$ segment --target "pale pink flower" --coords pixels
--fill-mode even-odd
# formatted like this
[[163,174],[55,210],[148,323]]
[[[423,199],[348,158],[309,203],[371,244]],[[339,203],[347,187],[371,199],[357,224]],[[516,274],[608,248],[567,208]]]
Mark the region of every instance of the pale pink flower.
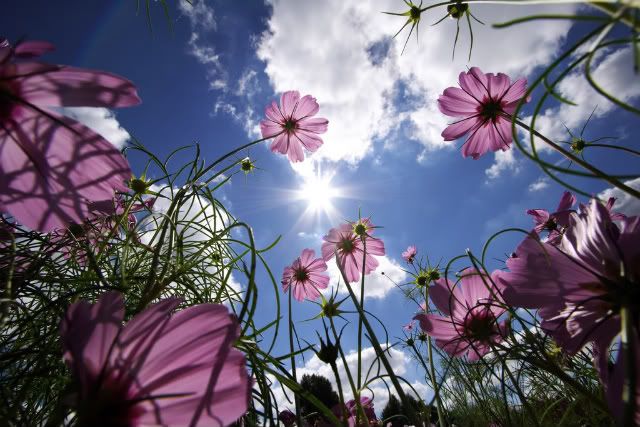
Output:
[[592,201],[581,213],[572,213],[569,218],[569,224],[558,246],[539,241],[535,235],[528,236],[519,246],[514,256],[507,260],[508,273],[502,275],[499,279],[504,289],[504,299],[510,306],[539,309],[538,314],[542,320],[541,326],[548,334],[552,335],[560,346],[570,354],[574,354],[589,342],[594,342],[599,354],[605,354],[612,340],[620,331],[620,306],[631,305],[634,311],[640,298],[640,216],[625,218],[617,225],[612,222],[608,208],[596,200]]
[[275,137],[270,147],[271,151],[286,154],[291,162],[298,162],[304,160],[303,148],[310,152],[315,152],[324,142],[318,135],[327,132],[328,120],[323,118],[313,118],[319,110],[319,105],[314,97],[307,95],[301,98],[298,91],[287,91],[282,94],[279,106],[274,100],[265,110],[266,119],[261,121],[260,126],[263,138]]
[[99,249],[105,244],[104,240],[117,238],[121,236],[119,225],[123,227],[134,241],[139,242],[138,236],[135,230],[137,222],[136,214],[145,211],[151,211],[156,199],[155,197],[148,198],[142,202],[132,203],[128,211],[127,220],[121,223],[121,217],[125,212],[125,201],[121,194],[113,199],[89,203],[89,213],[90,217],[81,224],[71,223],[67,229],[55,230],[51,235],[51,242],[57,245],[66,258],[74,258],[81,265],[86,265],[87,259],[87,249],[97,254]]
[[81,106],[115,108],[134,105],[140,102],[133,84],[125,79],[108,73],[26,60],[54,49],[51,44],[44,42],[23,42],[14,47],[5,41],[0,43],[0,211],[8,212],[18,222],[38,231],[49,232],[58,228],[65,228],[72,223],[82,223],[89,215],[88,202],[113,198],[115,190],[126,191],[125,181],[132,175],[128,162],[112,144],[85,126],[61,114],[53,108],[65,106]]
[[[364,275],[368,274],[375,270],[379,264],[377,260],[374,256],[381,256],[385,254],[384,244],[382,240],[372,237],[371,234],[375,228],[369,219],[362,219],[355,223],[343,224],[335,228],[330,229],[327,235],[323,237],[324,241],[321,248],[322,256],[325,261],[329,261],[337,253],[337,262],[339,267],[343,268],[346,277],[349,282],[356,282],[360,280],[364,262]],[[366,244],[366,257],[364,250]]]
[[232,347],[241,332],[236,318],[224,306],[216,304],[199,304],[170,315],[181,301],[177,299],[168,299],[151,306],[134,317],[123,327],[124,307],[122,296],[115,291],[102,294],[95,305],[82,300],[69,306],[60,328],[64,359],[76,380],[77,393],[73,395],[78,425],[159,426],[227,426],[246,412],[252,390],[243,354]]
[[498,319],[506,310],[497,304],[499,297],[499,290],[493,286],[501,272],[495,270],[490,278],[473,270],[465,270],[458,284],[451,283],[446,279],[438,279],[429,290],[429,295],[436,307],[444,316],[422,313],[417,315],[413,318],[418,320],[423,331],[430,336],[434,337],[437,345],[452,356],[459,357],[467,355],[469,361],[477,361],[491,350],[491,346],[502,341],[507,332],[506,322],[499,323]]
[[414,260],[417,253],[417,250],[415,246],[411,245],[412,246],[408,246],[406,250],[401,253],[402,257],[407,263],[412,264]]
[[402,327],[403,330],[407,332],[412,332],[415,328],[415,321],[412,320],[412,321],[406,324]]
[[559,204],[554,213],[550,213],[546,210],[542,209],[533,209],[527,210],[527,214],[531,215],[535,223],[535,230],[537,233],[548,232],[547,242],[551,244],[558,244],[566,227],[568,227],[570,214],[575,211],[571,209],[576,202],[576,198],[572,193],[565,191],[561,197]]
[[311,249],[304,249],[299,257],[294,260],[292,264],[284,269],[282,280],[283,291],[286,293],[292,287],[293,297],[299,301],[303,301],[304,299],[315,300],[321,295],[319,290],[327,288],[330,279],[325,273],[327,269],[325,261],[321,258],[315,258],[315,251]]
[[463,157],[471,156],[474,160],[489,151],[508,150],[512,141],[512,115],[520,101],[526,93],[526,79],[520,79],[512,83],[507,75],[500,73],[496,75],[491,73],[485,74],[478,67],[473,67],[467,72],[460,72],[459,81],[460,88],[454,87],[448,87],[438,99],[438,107],[443,114],[460,119],[447,127],[441,134],[446,141],[453,141],[464,135],[471,134],[461,149]]

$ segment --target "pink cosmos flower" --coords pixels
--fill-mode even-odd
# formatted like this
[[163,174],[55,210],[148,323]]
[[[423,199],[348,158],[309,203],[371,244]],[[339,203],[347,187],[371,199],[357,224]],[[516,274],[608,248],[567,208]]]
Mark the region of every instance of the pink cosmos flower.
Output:
[[412,320],[412,321],[404,325],[402,328],[404,331],[411,332],[414,330],[415,326],[415,321]]
[[[57,245],[59,249],[67,259],[75,258],[79,265],[86,265],[87,259],[87,249],[96,254],[107,238],[113,239],[121,236],[121,232],[117,228],[120,224],[120,218],[125,212],[125,201],[121,194],[113,199],[89,203],[89,213],[90,217],[81,224],[72,223],[67,229],[53,231],[51,235],[51,242]],[[136,214],[145,211],[151,211],[156,199],[152,197],[140,202],[133,203],[129,208],[126,222],[122,224],[133,240],[139,243],[139,238],[135,231],[137,220]]]
[[238,322],[224,306],[215,304],[199,304],[170,315],[181,301],[177,299],[168,299],[147,308],[123,326],[124,308],[122,296],[114,291],[102,295],[95,305],[82,300],[70,306],[61,324],[60,330],[65,360],[77,381],[76,412],[79,426],[107,425],[114,426],[226,426],[246,412],[252,387],[245,366],[245,357],[232,347],[240,332]]
[[53,49],[53,45],[45,42],[24,42],[13,47],[5,40],[0,42],[0,211],[8,212],[20,223],[38,231],[49,232],[58,228],[65,228],[71,223],[81,223],[89,214],[88,202],[113,198],[114,190],[127,191],[125,181],[132,175],[127,161],[113,145],[92,130],[50,108],[81,106],[114,108],[134,105],[140,102],[133,83],[109,73],[27,60]]
[[631,217],[621,220],[619,226],[612,222],[608,208],[594,199],[583,212],[570,214],[568,228],[557,246],[540,242],[535,235],[528,236],[516,249],[515,256],[507,259],[507,266],[510,272],[502,275],[499,280],[504,289],[504,299],[510,306],[537,309],[542,321],[541,327],[553,337],[562,348],[573,355],[588,342],[594,342],[598,354],[606,354],[611,341],[620,331],[620,306],[631,305],[633,310],[637,310],[637,302],[640,298],[640,217]]
[[477,361],[491,350],[491,346],[502,341],[507,332],[506,322],[498,323],[498,318],[504,313],[505,309],[495,304],[498,298],[498,290],[494,288],[490,292],[491,282],[495,283],[501,272],[495,270],[491,275],[491,280],[474,270],[464,270],[460,282],[455,286],[446,279],[438,279],[429,290],[429,295],[437,308],[444,316],[432,314],[418,314],[413,318],[419,320],[422,330],[427,334],[435,338],[436,344],[452,356],[460,357],[466,354],[469,361]]
[[453,141],[466,134],[471,134],[461,149],[463,157],[471,156],[474,160],[489,151],[508,150],[512,141],[511,116],[526,92],[526,79],[520,79],[512,83],[507,75],[500,73],[496,75],[491,73],[485,74],[477,67],[473,67],[467,72],[460,72],[459,81],[460,88],[454,87],[447,88],[438,100],[438,106],[441,112],[448,116],[459,118],[456,122],[449,125],[442,133],[445,141]]
[[330,229],[327,235],[323,237],[324,242],[321,248],[322,256],[326,262],[335,256],[336,251],[338,266],[343,268],[348,282],[356,282],[360,280],[361,275],[363,268],[363,257],[365,254],[364,249],[366,244],[366,257],[364,257],[364,275],[368,274],[376,269],[379,264],[374,255],[381,256],[385,254],[384,244],[382,240],[372,237],[371,234],[375,228],[368,217],[352,224],[343,224],[335,228]]
[[406,250],[401,253],[402,257],[407,263],[412,264],[414,260],[417,253],[417,250],[415,246],[411,245],[412,246],[408,246]]
[[294,260],[292,264],[284,269],[282,280],[283,291],[286,293],[291,287],[295,299],[302,302],[304,299],[315,300],[320,296],[320,289],[326,289],[330,279],[325,273],[328,267],[322,258],[315,258],[315,251],[311,249],[304,249],[299,257]]
[[310,152],[315,152],[323,143],[322,139],[317,135],[327,132],[328,120],[323,118],[312,118],[319,110],[319,105],[314,97],[307,95],[301,98],[298,91],[287,91],[282,94],[279,107],[274,100],[265,110],[266,119],[260,122],[260,127],[263,138],[275,137],[270,147],[271,151],[286,154],[291,162],[298,162],[304,160],[303,148]]
[[362,427],[372,425],[377,425],[377,419],[372,399],[368,397],[360,397],[360,403],[367,418],[367,422],[356,423],[358,410],[356,402],[353,398],[345,403],[345,410],[343,416],[343,411],[341,411],[340,404],[333,407],[332,411],[337,418],[342,419],[348,416],[347,420],[349,427]]
[[[620,221],[626,218],[626,215],[622,213],[613,211],[613,207],[617,199],[611,196],[607,201],[605,205],[604,205],[609,214],[612,221]],[[580,212],[587,212],[587,206],[583,204],[580,204]]]
[[571,193],[565,191],[562,196],[555,212],[550,214],[547,210],[541,209],[533,209],[527,210],[527,214],[531,215],[535,223],[535,230],[537,233],[548,232],[547,242],[551,244],[559,244],[563,231],[569,224],[569,217],[572,212],[576,212],[571,209],[576,202],[575,196]]

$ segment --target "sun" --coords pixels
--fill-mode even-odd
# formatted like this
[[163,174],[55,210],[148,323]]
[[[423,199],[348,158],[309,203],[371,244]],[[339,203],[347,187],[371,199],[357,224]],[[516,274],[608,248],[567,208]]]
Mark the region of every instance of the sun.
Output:
[[332,175],[324,176],[318,176],[316,175],[306,179],[300,190],[301,196],[304,200],[306,200],[310,209],[314,211],[322,210],[327,206],[332,205],[332,200],[338,196],[338,191],[331,184]]
[[337,198],[345,197],[342,190],[332,183],[335,173],[322,173],[319,169],[304,177],[304,181],[296,192],[296,199],[306,202],[307,207],[304,216],[309,217],[318,217],[325,215],[330,219],[334,219],[338,214],[333,202]]

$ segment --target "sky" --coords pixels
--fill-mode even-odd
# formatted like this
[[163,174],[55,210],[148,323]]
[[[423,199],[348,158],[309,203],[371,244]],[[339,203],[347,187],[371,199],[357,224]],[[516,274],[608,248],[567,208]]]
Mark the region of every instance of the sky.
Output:
[[[353,1],[349,0],[304,1],[288,0],[230,2],[220,1],[169,2],[170,29],[159,2],[151,2],[151,29],[143,9],[137,13],[135,0],[114,0],[106,2],[32,0],[10,3],[0,17],[0,33],[10,40],[42,38],[58,46],[46,61],[110,71],[134,81],[143,103],[136,107],[114,111],[85,108],[69,109],[65,113],[92,127],[120,148],[134,138],[162,159],[179,147],[199,143],[205,160],[212,161],[236,147],[259,138],[259,125],[265,106],[289,89],[316,97],[320,106],[319,116],[330,120],[323,147],[300,164],[293,165],[283,156],[271,153],[265,143],[254,147],[247,153],[259,167],[252,175],[235,175],[218,195],[232,214],[253,227],[258,247],[265,247],[281,235],[280,243],[265,255],[276,277],[307,247],[320,252],[321,238],[331,228],[361,215],[380,227],[374,233],[384,241],[387,254],[366,283],[365,304],[385,325],[392,339],[402,336],[402,327],[418,308],[404,297],[394,284],[410,281],[400,254],[409,244],[418,246],[419,255],[441,265],[468,249],[477,254],[491,235],[506,227],[532,228],[532,222],[525,212],[529,208],[554,209],[563,190],[516,150],[488,154],[476,160],[460,156],[462,140],[446,143],[440,135],[450,120],[438,111],[436,100],[445,88],[456,85],[458,74],[471,66],[533,80],[551,60],[590,26],[560,21],[544,21],[497,30],[488,25],[532,13],[573,13],[578,6],[473,6],[472,13],[487,25],[473,24],[474,48],[468,61],[469,29],[462,24],[456,52],[452,60],[455,20],[447,19],[435,27],[429,26],[446,14],[441,8],[424,14],[417,42],[413,35],[402,55],[407,29],[394,39],[405,19],[380,12],[404,12],[407,6],[400,0]],[[638,120],[595,94],[580,73],[573,73],[557,89],[575,102],[576,107],[547,101],[538,120],[538,130],[556,140],[570,140],[563,124],[578,135],[590,113],[596,109],[583,135],[586,140],[613,135],[621,145],[629,144]],[[612,48],[597,57],[593,73],[602,85],[637,106],[640,83],[631,66],[631,51],[627,48]],[[619,197],[618,209],[630,215],[640,212],[640,204],[597,180],[573,180],[585,193]],[[601,150],[585,154],[606,171],[637,175],[637,161]],[[429,392],[418,365],[399,347],[394,348],[392,362],[397,372],[405,376],[426,396]],[[522,236],[506,233],[491,246],[488,267],[497,269]],[[294,302],[294,317],[298,322],[318,314],[316,304]],[[298,361],[302,372],[320,372],[332,377],[315,357]],[[300,336],[314,343],[318,322],[298,323]],[[345,331],[344,346],[349,352],[355,349],[355,320]],[[260,306],[265,321],[272,320],[272,298]],[[377,387],[376,407],[382,409],[386,400],[384,389]],[[144,159],[130,158],[134,173],[143,172]],[[556,154],[540,148],[549,161],[568,164]],[[275,352],[287,353],[285,332]],[[181,153],[172,164],[178,166],[190,158]],[[522,110],[525,122],[532,112],[531,104]],[[330,268],[333,286],[337,283],[337,269]],[[257,282],[269,286],[263,272]],[[365,360],[374,360],[370,347]],[[629,184],[640,188],[640,178]],[[330,182],[327,190],[317,182]]]

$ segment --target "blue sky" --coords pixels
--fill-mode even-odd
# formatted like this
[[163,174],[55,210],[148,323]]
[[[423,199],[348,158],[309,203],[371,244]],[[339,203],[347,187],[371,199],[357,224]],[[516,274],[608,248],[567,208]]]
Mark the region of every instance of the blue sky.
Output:
[[[294,169],[284,157],[270,153],[264,144],[249,151],[260,170],[246,178],[238,174],[220,195],[234,215],[253,226],[259,246],[265,246],[281,234],[282,242],[265,256],[276,276],[307,246],[319,253],[322,235],[342,221],[357,219],[358,210],[383,227],[375,232],[386,242],[387,258],[381,262],[388,277],[407,281],[400,253],[411,243],[433,262],[445,261],[469,248],[478,254],[487,237],[505,227],[532,227],[526,208],[555,208],[563,189],[543,178],[540,170],[515,151],[486,155],[479,160],[463,159],[459,152],[462,141],[444,142],[439,135],[449,120],[438,112],[435,100],[446,87],[456,85],[457,73],[477,64],[486,72],[506,72],[513,78],[524,76],[532,80],[546,63],[584,29],[564,22],[544,22],[503,31],[474,25],[475,44],[472,59],[467,63],[468,29],[463,24],[455,60],[450,60],[455,25],[452,19],[430,28],[445,12],[430,12],[423,20],[418,44],[412,37],[403,56],[399,55],[407,33],[391,38],[404,22],[402,18],[384,15],[380,11],[405,11],[401,0],[300,2],[296,0],[261,2],[194,1],[194,7],[171,1],[172,34],[157,1],[151,4],[153,31],[149,30],[143,10],[137,16],[134,0],[101,2],[42,0],[12,3],[0,17],[3,35],[13,41],[20,38],[49,40],[58,47],[45,60],[71,65],[106,70],[125,76],[137,85],[143,104],[116,112],[79,110],[73,114],[117,143],[125,143],[128,132],[161,158],[179,146],[200,142],[204,157],[209,161],[259,136],[256,129],[265,105],[285,90],[295,89],[316,96],[321,107],[318,115],[330,121],[323,148]],[[562,123],[578,131],[595,106],[597,110],[584,135],[587,140],[607,135],[619,137],[618,143],[625,145],[638,126],[630,114],[613,109],[610,103],[593,95],[580,75],[571,75],[559,90],[579,104],[575,108],[549,102],[538,128],[552,138],[567,139]],[[392,337],[401,337],[401,326],[409,321],[415,309],[387,279],[375,273],[368,283],[366,306],[381,318]],[[639,77],[632,75],[629,50],[610,50],[599,57],[595,69],[603,84],[633,103],[640,94]],[[344,196],[333,200],[333,215],[304,215],[310,202],[292,197],[317,173],[333,176],[331,183]],[[489,6],[473,8],[474,14],[489,24],[541,10],[540,6],[523,8]],[[605,170],[631,174],[637,172],[637,162],[601,150],[586,155]],[[490,257],[501,259],[513,250],[521,236],[508,234],[494,245]],[[412,362],[399,355],[395,365],[413,381],[420,381],[420,372]],[[595,180],[572,180],[588,193],[599,194],[608,187]],[[295,304],[294,317],[301,320],[317,314],[315,304]],[[318,322],[299,324],[301,336],[314,341]],[[354,347],[355,321],[345,334],[346,349]],[[624,201],[621,208],[628,213],[638,213],[637,202]],[[145,164],[133,157],[132,168],[139,173]],[[557,6],[553,11],[572,12],[577,6]],[[265,320],[271,319],[269,301],[263,307]],[[320,369],[312,360],[307,364],[308,371]],[[185,156],[176,159],[175,166],[189,159]],[[560,161],[558,157],[546,151],[548,159]],[[491,262],[488,267],[500,267],[499,261]]]

